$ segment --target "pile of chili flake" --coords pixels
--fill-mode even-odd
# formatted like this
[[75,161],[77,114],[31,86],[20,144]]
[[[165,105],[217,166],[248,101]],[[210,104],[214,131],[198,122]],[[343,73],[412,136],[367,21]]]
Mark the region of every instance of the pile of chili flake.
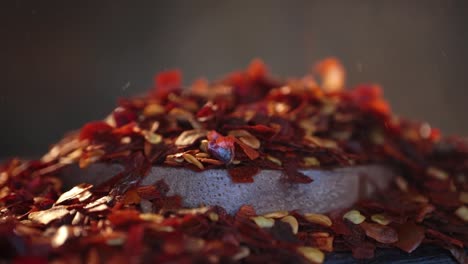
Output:
[[[431,244],[446,248],[460,264],[468,262],[464,248],[468,242],[468,143],[459,137],[444,137],[427,123],[409,121],[392,114],[378,85],[359,85],[351,89],[345,89],[345,70],[337,60],[330,58],[317,64],[313,72],[302,78],[281,79],[270,76],[262,61],[254,60],[245,71],[235,72],[218,81],[197,80],[183,90],[181,73],[176,70],[163,72],[155,77],[154,86],[147,95],[118,101],[118,105],[106,119],[88,123],[78,131],[70,133],[39,160],[12,159],[0,165],[0,260],[18,263],[69,262],[154,263],[322,263],[330,252],[351,252],[355,259],[372,259],[377,248],[395,248],[410,253],[423,244]],[[243,205],[234,216],[219,207],[183,208],[183,195],[168,195],[169,187],[163,180],[147,187],[139,184],[152,166],[182,167],[196,171],[226,168],[233,182],[247,184],[255,181],[255,174],[264,169],[282,170],[286,180],[296,184],[315,184],[299,171],[303,168],[325,169],[371,163],[386,163],[401,172],[389,188],[370,199],[361,200],[351,207],[322,214],[311,212],[281,211],[258,215],[250,205]],[[87,167],[97,162],[123,165],[125,169],[106,182],[96,186],[86,183],[69,188],[62,187],[61,170],[68,166]]]

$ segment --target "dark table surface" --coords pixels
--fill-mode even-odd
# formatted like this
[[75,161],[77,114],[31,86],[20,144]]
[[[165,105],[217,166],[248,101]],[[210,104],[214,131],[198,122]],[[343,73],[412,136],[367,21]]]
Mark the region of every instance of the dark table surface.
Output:
[[375,258],[368,260],[359,260],[353,259],[350,253],[334,253],[327,255],[326,261],[325,263],[335,264],[350,263],[361,263],[365,264],[378,263],[389,263],[406,264],[410,263],[441,264],[457,263],[448,250],[433,246],[422,246],[410,254],[409,254],[397,249],[380,249],[376,251]]

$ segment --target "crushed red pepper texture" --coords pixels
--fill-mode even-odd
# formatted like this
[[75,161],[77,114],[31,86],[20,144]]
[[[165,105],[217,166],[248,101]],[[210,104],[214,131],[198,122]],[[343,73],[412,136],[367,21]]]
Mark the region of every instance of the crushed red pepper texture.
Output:
[[[145,96],[120,100],[117,107],[105,120],[88,123],[79,130],[68,135],[39,160],[12,159],[0,165],[0,259],[17,263],[67,262],[156,263],[322,263],[329,252],[350,251],[356,259],[372,259],[376,248],[397,248],[412,253],[420,244],[436,244],[449,250],[460,263],[467,263],[464,247],[468,244],[468,144],[462,138],[441,136],[438,130],[425,123],[411,122],[392,114],[378,85],[360,85],[351,89],[344,89],[345,77],[344,67],[336,59],[330,58],[318,63],[314,72],[303,77],[281,80],[270,76],[264,64],[255,59],[246,70],[232,73],[223,79],[212,83],[201,78],[183,90],[180,71],[166,71],[155,76],[154,88]],[[182,208],[183,196],[168,196],[169,186],[162,180],[150,186],[138,185],[151,166],[170,166],[183,167],[197,171],[218,168],[225,168],[234,182],[250,184],[261,169],[283,170],[286,180],[300,184],[314,184],[311,179],[299,172],[297,168],[330,168],[384,162],[399,168],[401,173],[390,188],[372,198],[360,201],[352,207],[323,214],[311,212],[283,211],[258,216],[250,205],[243,205],[235,215],[229,215],[220,207]],[[63,190],[59,172],[64,167],[76,164],[84,168],[95,162],[116,163],[124,165],[126,169],[102,185],[94,186],[84,183],[67,190]]]

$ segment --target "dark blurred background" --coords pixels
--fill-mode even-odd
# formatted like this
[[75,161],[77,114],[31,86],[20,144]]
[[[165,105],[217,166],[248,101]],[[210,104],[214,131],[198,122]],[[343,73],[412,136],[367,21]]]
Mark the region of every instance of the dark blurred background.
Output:
[[273,73],[284,76],[291,75],[299,76],[308,71],[316,60],[329,56],[341,58],[349,71],[348,85],[366,82],[377,82],[383,85],[386,96],[398,114],[419,120],[426,120],[446,133],[468,135],[467,113],[468,13],[466,1],[244,1],[88,1],[5,1],[0,2],[1,27],[0,146],[0,157],[16,155],[34,157],[44,152],[67,131],[78,128],[87,121],[104,118],[113,108],[118,97],[142,93],[151,85],[153,74],[164,69],[177,67],[183,70],[186,84],[198,76],[216,78],[232,70],[245,67],[253,57],[260,57],[268,64]]

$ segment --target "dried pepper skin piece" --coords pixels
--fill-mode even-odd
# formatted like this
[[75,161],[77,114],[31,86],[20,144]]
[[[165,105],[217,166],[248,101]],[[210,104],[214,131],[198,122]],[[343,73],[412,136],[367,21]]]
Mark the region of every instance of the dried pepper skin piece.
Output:
[[454,245],[460,248],[462,248],[464,247],[464,243],[463,242],[459,240],[448,236],[436,230],[432,229],[427,229],[426,232],[427,236],[435,237],[436,238],[441,240],[441,242]]
[[413,224],[415,223],[408,222],[397,227],[398,237],[398,241],[394,245],[404,251],[410,253],[414,251],[423,241],[425,237],[425,228],[419,225]]
[[131,223],[137,223],[143,221],[140,217],[140,213],[138,211],[134,210],[126,209],[128,210],[117,210],[110,213],[107,217],[110,222],[115,226],[119,226]]
[[79,135],[79,139],[82,140],[91,140],[97,138],[95,137],[104,136],[110,133],[113,129],[113,127],[112,127],[106,123],[101,121],[94,121],[96,122],[91,122],[85,125],[81,130]]
[[369,259],[373,258],[375,253],[376,245],[367,240],[365,231],[358,225],[348,225],[349,229],[349,234],[342,237],[344,241],[347,246],[352,252],[353,257],[357,259]]
[[344,220],[343,216],[346,212],[346,210],[337,210],[330,212],[329,216],[332,222],[332,224],[331,229],[337,234],[345,236],[351,234],[351,230]]
[[284,164],[284,172],[286,175],[289,182],[296,183],[307,184],[312,182],[313,180],[309,177],[298,171],[296,166],[291,162],[286,162],[288,163]]
[[394,243],[398,241],[398,235],[396,231],[392,228],[387,226],[365,222],[364,222],[359,225],[364,229],[364,230],[367,236],[372,238],[381,243],[388,244]]
[[253,160],[257,159],[260,155],[260,153],[248,145],[246,144],[242,141],[236,138],[234,138],[235,143],[237,143],[243,151],[249,158],[249,159]]
[[278,85],[277,82],[270,79],[267,77],[268,72],[263,62],[259,60],[254,60],[248,67],[247,71],[243,72],[235,72],[228,75],[221,83],[234,87],[233,93],[235,96],[237,102],[243,104],[257,101],[264,97],[271,89]]
[[179,92],[181,88],[182,80],[182,73],[178,70],[167,70],[169,71],[162,72],[156,75],[154,79],[154,89],[155,90],[151,91],[151,95],[157,98],[166,98],[170,93],[175,92]]
[[254,182],[254,176],[260,172],[260,170],[258,167],[250,166],[238,166],[240,167],[236,167],[228,169],[228,172],[233,182],[238,183],[250,183]]
[[382,98],[382,94],[383,94],[382,90],[379,86],[375,85],[369,86],[362,85],[355,88],[350,94],[351,98],[355,101],[357,106],[358,106],[365,111],[369,111],[376,114],[381,117],[387,117],[390,113],[390,108],[387,102]]
[[136,188],[136,191],[139,196],[140,197],[147,200],[153,200],[161,197],[161,194],[155,186],[150,185],[148,186],[143,186]]
[[113,113],[112,114],[113,118],[115,121],[117,127],[121,127],[132,122],[135,122],[137,118],[137,115],[131,110],[120,107],[116,109],[115,109]]

